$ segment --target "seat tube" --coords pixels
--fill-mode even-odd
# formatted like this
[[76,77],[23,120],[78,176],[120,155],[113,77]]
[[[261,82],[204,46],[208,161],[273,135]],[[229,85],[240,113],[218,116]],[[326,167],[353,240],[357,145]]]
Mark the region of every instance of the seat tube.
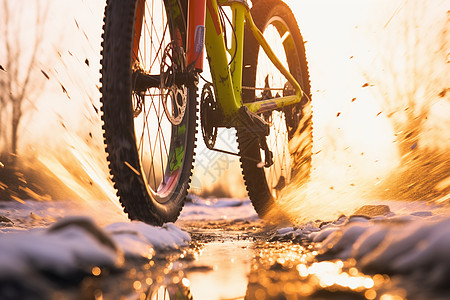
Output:
[[201,72],[203,71],[203,50],[205,35],[205,26],[206,0],[189,0],[188,7],[188,17],[187,40],[187,64],[189,65],[194,64],[196,71]]
[[214,84],[214,92],[225,118],[225,122],[232,120],[241,105],[241,100],[240,95],[235,93],[233,86],[233,82],[228,64],[227,50],[226,49],[223,34],[223,29],[219,17],[217,0],[206,0],[207,7],[206,18],[206,32],[205,47],[207,51],[211,74]]
[[232,2],[231,5],[233,20],[233,24],[235,35],[235,39],[232,39],[232,47],[230,53],[234,58],[231,65],[231,69],[233,84],[235,95],[241,95],[242,83],[243,62],[244,32],[244,28],[245,14],[247,7],[241,2]]

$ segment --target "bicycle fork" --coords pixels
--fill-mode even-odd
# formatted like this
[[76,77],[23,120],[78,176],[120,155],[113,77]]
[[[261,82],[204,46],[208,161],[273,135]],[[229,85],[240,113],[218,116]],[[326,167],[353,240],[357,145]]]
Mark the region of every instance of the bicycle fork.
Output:
[[192,66],[196,72],[201,73],[203,70],[203,52],[205,36],[205,29],[206,7],[206,0],[189,0],[188,5],[188,18],[187,22],[188,26],[187,31],[187,46],[186,57],[188,69]]

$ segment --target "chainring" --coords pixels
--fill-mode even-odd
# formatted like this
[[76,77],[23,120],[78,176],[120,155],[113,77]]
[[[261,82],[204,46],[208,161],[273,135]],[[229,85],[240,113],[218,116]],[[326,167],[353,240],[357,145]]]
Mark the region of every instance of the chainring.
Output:
[[217,134],[218,130],[212,123],[213,117],[217,111],[218,107],[213,93],[212,86],[210,83],[206,83],[202,89],[200,105],[201,117],[201,126],[202,134],[204,142],[208,149],[213,149],[217,138]]

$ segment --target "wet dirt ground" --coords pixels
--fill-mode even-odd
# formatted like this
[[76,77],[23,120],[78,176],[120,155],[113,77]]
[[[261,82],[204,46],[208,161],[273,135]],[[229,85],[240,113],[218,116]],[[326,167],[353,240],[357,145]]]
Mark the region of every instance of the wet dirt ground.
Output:
[[355,261],[328,260],[320,259],[314,245],[298,241],[277,241],[274,237],[277,229],[260,221],[234,220],[232,221],[178,221],[177,225],[189,232],[192,238],[189,248],[155,257],[148,262],[136,262],[135,266],[130,266],[125,274],[119,275],[117,284],[110,276],[95,287],[96,277],[84,285],[85,294],[96,299],[115,299],[120,294],[128,299],[350,299],[446,299],[446,295],[436,291],[422,290],[418,284],[404,277],[381,274],[363,274],[357,269]]
[[158,252],[148,259],[128,259],[121,269],[92,268],[92,274],[75,274],[70,278],[59,278],[31,275],[24,283],[11,282],[10,289],[15,292],[15,299],[205,299],[209,300],[222,299],[399,299],[448,299],[449,291],[428,290],[405,275],[363,274],[357,266],[357,262],[351,259],[345,261],[321,256],[315,244],[305,240],[286,237],[281,238],[276,233],[280,229],[257,218],[246,218],[229,220],[178,220],[176,225],[189,233],[192,239],[188,247],[169,252]]
[[299,241],[280,241],[275,238],[276,228],[261,221],[236,221],[192,222],[184,222],[179,225],[190,233],[193,240],[190,251],[196,258],[184,272],[186,277],[189,281],[193,299],[406,299],[408,294],[406,289],[386,275],[365,275],[358,271],[353,261],[345,262],[339,260],[329,261],[321,261],[317,259],[317,252],[314,245]]

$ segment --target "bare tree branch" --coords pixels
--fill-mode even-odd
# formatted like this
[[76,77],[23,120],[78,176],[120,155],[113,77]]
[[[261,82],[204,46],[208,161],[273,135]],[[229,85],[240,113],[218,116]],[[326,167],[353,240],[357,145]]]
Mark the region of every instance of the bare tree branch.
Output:
[[[17,154],[19,138],[19,126],[25,111],[24,103],[31,94],[35,94],[42,91],[42,84],[40,87],[35,84],[35,70],[45,32],[45,24],[48,14],[48,1],[46,6],[42,7],[41,2],[35,0],[35,15],[33,26],[33,42],[30,53],[24,52],[23,37],[24,30],[28,30],[29,26],[21,23],[22,19],[20,14],[24,11],[20,5],[16,3],[12,5],[9,0],[3,0],[3,25],[4,47],[6,55],[5,69],[8,71],[2,75],[1,83],[0,87],[4,92],[0,102],[2,106],[2,112],[6,110],[10,111],[10,136],[6,134],[4,128],[0,132],[2,138],[8,140],[10,151],[13,155]],[[4,114],[2,114],[0,120],[3,121]],[[0,126],[5,125],[0,122]]]

